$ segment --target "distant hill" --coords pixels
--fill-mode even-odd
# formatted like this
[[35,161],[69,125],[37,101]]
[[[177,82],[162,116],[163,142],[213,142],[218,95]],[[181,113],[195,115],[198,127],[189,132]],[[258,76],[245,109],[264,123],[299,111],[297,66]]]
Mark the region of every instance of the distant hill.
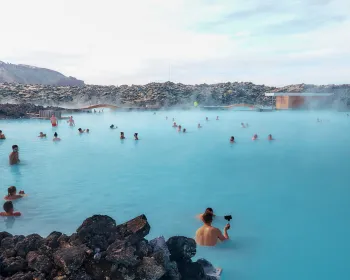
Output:
[[16,65],[16,64],[5,63],[0,60],[0,83],[5,83],[34,84],[50,85],[63,86],[84,86],[84,81],[80,80],[73,77],[67,77],[60,73],[49,69],[42,68],[26,65],[20,64]]

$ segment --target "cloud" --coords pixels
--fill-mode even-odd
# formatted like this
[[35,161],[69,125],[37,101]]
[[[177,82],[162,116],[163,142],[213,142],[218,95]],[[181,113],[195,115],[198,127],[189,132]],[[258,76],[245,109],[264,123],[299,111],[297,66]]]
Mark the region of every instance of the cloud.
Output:
[[298,34],[322,28],[323,26],[327,26],[344,22],[350,19],[349,17],[342,15],[334,15],[322,16],[324,17],[318,16],[313,15],[308,17],[300,17],[289,20],[284,21],[276,24],[272,24],[262,28],[258,33],[259,35],[263,35],[267,34],[276,36],[282,34],[282,35],[289,34]]
[[[172,81],[190,83],[243,80],[274,84],[289,83],[302,80],[306,82],[336,82],[345,80],[345,65],[349,64],[350,44],[348,33],[350,21],[346,11],[350,10],[350,1],[344,0],[263,1],[251,0],[240,1],[236,0],[128,0],[77,0],[73,1],[65,0],[2,1],[2,11],[16,11],[1,14],[0,21],[1,28],[0,60],[16,63],[24,63],[52,69],[83,79],[88,83],[108,84],[140,83],[169,80],[169,67]],[[327,67],[339,68],[339,71],[328,71]]]

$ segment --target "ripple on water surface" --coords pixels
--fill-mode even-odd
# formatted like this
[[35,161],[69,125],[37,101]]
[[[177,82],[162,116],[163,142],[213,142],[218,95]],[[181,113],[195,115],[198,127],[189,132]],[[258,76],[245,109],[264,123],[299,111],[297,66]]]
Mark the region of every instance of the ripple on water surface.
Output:
[[[348,265],[350,254],[348,217],[350,216],[349,167],[350,120],[343,113],[277,112],[267,113],[223,111],[217,112],[187,112],[129,113],[125,112],[75,115],[77,128],[70,128],[63,120],[57,129],[52,129],[47,121],[29,120],[0,121],[0,127],[8,138],[0,143],[0,185],[4,195],[8,186],[14,185],[30,194],[26,198],[15,202],[15,208],[24,214],[15,220],[0,219],[0,229],[16,234],[27,234],[35,232],[45,235],[54,230],[72,233],[86,217],[98,213],[110,215],[120,223],[142,213],[146,214],[152,227],[149,239],[162,234],[167,237],[178,235],[193,236],[200,223],[193,217],[210,205],[218,215],[232,214],[231,240],[214,248],[198,248],[198,257],[205,257],[224,269],[222,280],[239,279],[346,279],[350,272]],[[22,163],[11,168],[8,164],[8,155],[13,144],[19,144]],[[170,126],[173,116],[189,133],[179,133]],[[59,143],[52,143],[51,138],[55,130],[63,140]],[[91,129],[90,135],[78,135],[77,131],[79,127]],[[36,138],[40,131],[49,134],[48,140]],[[127,139],[122,142],[119,138],[119,131],[124,131]],[[224,227],[225,221],[219,218],[215,223],[220,228]],[[270,132],[278,140],[271,142],[266,140]],[[140,140],[136,143],[131,136],[138,131]],[[250,139],[255,132],[261,137],[254,142]],[[231,145],[228,138],[234,135],[237,143]],[[330,120],[323,123],[316,123],[317,117]],[[240,128],[240,122],[249,123],[249,128]],[[120,127],[114,131],[108,128],[112,123]],[[215,121],[216,114],[220,114],[220,121]],[[204,128],[197,129],[199,121]],[[205,122],[205,116],[211,121]]]

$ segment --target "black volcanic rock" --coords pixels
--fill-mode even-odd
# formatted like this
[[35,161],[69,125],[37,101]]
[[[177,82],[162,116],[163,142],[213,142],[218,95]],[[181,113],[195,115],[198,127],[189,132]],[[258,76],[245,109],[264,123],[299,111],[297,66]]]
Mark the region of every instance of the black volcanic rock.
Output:
[[174,236],[169,239],[166,243],[168,248],[169,248],[170,254],[170,259],[174,261],[187,260],[191,259],[196,253],[196,244],[194,240],[195,239],[185,237],[183,236]]
[[63,270],[66,274],[70,275],[73,271],[77,271],[82,266],[84,261],[86,257],[86,247],[84,246],[79,246],[75,247],[71,247],[59,249],[54,253],[53,258],[56,266]]
[[79,108],[83,105],[108,104],[125,107],[154,108],[158,108],[162,107],[167,108],[173,107],[182,108],[193,108],[194,101],[198,102],[200,106],[226,106],[234,104],[241,104],[270,106],[276,102],[274,98],[264,96],[266,92],[318,92],[323,93],[327,92],[335,94],[326,102],[336,104],[338,107],[350,105],[350,85],[329,85],[321,86],[301,84],[297,85],[291,85],[284,87],[274,87],[262,85],[256,85],[250,82],[232,83],[189,85],[178,83],[167,82],[165,83],[151,83],[144,85],[100,86],[96,85],[72,86],[30,85],[7,83],[0,84],[0,99],[1,103],[28,103],[55,106],[69,105],[71,107]]
[[84,221],[74,234],[70,236],[57,232],[52,232],[48,237],[43,238],[36,234],[25,236],[20,235],[14,236],[5,232],[0,232],[0,279],[13,280],[44,280],[48,279],[59,280],[93,280],[106,279],[182,280],[204,280],[215,279],[205,274],[204,267],[213,267],[207,262],[192,262],[191,258],[195,255],[196,247],[193,239],[179,236],[173,237],[166,242],[162,236],[149,241],[144,238],[150,231],[150,226],[145,215],[141,215],[121,225],[116,225],[115,220],[110,217],[102,215],[94,215]]
[[0,119],[11,119],[26,118],[30,118],[31,114],[35,114],[39,113],[40,110],[61,110],[64,108],[54,107],[49,107],[37,106],[32,104],[26,103],[22,104],[0,104]]
[[49,274],[51,270],[53,265],[51,261],[47,256],[39,254],[38,252],[32,251],[27,254],[26,258],[28,265],[28,267],[38,272],[42,272],[48,274]]

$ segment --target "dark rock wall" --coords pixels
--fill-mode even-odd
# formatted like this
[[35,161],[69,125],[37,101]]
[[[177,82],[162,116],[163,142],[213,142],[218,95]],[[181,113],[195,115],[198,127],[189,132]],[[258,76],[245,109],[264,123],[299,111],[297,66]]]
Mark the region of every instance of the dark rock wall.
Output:
[[317,92],[322,93],[326,92],[335,93],[329,101],[329,105],[346,106],[350,101],[350,85],[332,85],[320,86],[300,84],[301,85],[292,85],[280,88],[272,87],[250,83],[225,83],[209,85],[205,84],[197,85],[186,85],[167,82],[165,83],[152,83],[145,85],[135,85],[108,86],[86,85],[82,87],[67,86],[29,85],[10,84],[6,83],[0,84],[0,103],[31,103],[39,105],[64,106],[76,107],[88,105],[103,104],[108,104],[135,107],[192,107],[195,100],[201,105],[229,105],[237,103],[242,103],[256,105],[264,105],[269,106],[274,104],[274,99],[270,97],[265,97],[265,92]]

